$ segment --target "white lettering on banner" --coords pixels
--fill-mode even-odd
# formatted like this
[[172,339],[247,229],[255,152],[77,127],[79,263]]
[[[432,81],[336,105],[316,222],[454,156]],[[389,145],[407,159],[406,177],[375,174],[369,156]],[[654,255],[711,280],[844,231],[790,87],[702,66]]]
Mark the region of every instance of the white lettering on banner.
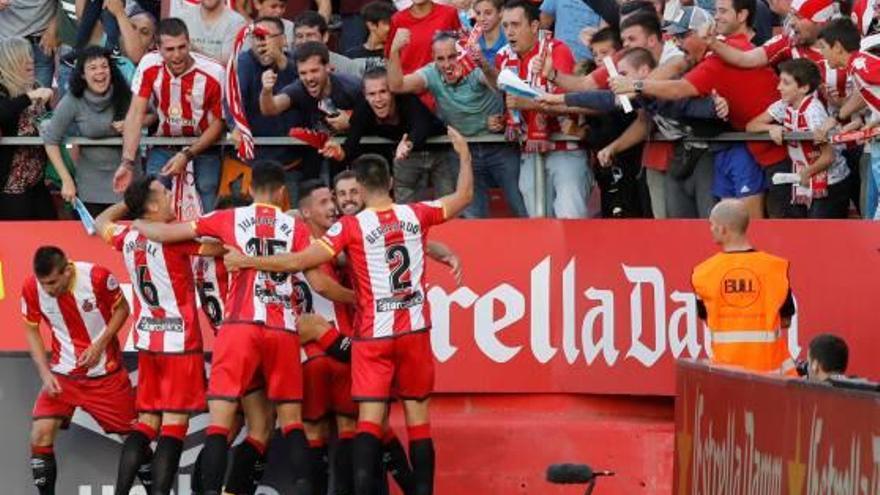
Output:
[[[501,341],[500,332],[526,318],[525,307],[529,308],[528,322],[529,326],[528,342],[532,356],[538,363],[545,364],[555,358],[561,345],[563,357],[568,364],[574,364],[582,350],[586,365],[592,365],[601,354],[605,365],[612,366],[617,362],[621,348],[627,349],[625,356],[633,358],[645,367],[653,367],[669,352],[672,358],[684,357],[698,358],[703,351],[711,353],[710,332],[698,319],[695,294],[675,289],[667,295],[664,274],[658,267],[621,265],[623,276],[632,287],[629,296],[630,330],[616,328],[615,296],[622,297],[613,290],[589,286],[582,294],[588,306],[577,332],[578,296],[575,257],[571,257],[562,270],[561,279],[561,297],[555,296],[557,290],[551,291],[551,259],[548,255],[529,270],[529,288],[517,287],[507,282],[497,285],[481,295],[464,285],[448,293],[440,286],[431,286],[427,295],[431,306],[433,327],[431,337],[435,357],[441,362],[446,362],[453,357],[462,343],[454,344],[451,334],[451,317],[455,305],[470,311],[474,341],[482,353],[496,363],[506,363],[519,354],[525,342]],[[798,320],[796,314],[787,332],[791,357],[796,358],[802,350],[798,344]],[[561,335],[551,331],[553,323],[551,317],[553,305],[561,301]],[[653,308],[653,342],[646,342],[651,332],[650,326],[642,324],[647,302]],[[630,337],[629,346],[624,346],[617,330]],[[643,298],[642,290],[652,290],[652,298]],[[496,316],[495,302],[500,303],[501,317]],[[703,329],[701,342],[699,329],[701,325]],[[456,328],[467,328],[466,323]],[[667,305],[671,311],[667,318]]]
[[[629,267],[623,264],[623,269],[627,279],[635,285],[630,295],[630,307],[632,344],[625,357],[634,357],[646,367],[650,367],[657,362],[665,350],[666,336],[666,322],[665,285],[663,276],[659,269],[652,267]],[[641,283],[648,283],[653,287],[655,324],[655,344],[653,350],[641,343],[642,329],[642,313],[643,308],[641,292]]]
[[814,409],[811,426],[807,470],[807,495],[875,495],[880,494],[880,436],[872,436],[872,472],[866,475],[862,473],[862,445],[860,440],[856,435],[852,436],[849,447],[849,464],[841,467],[835,466],[835,445],[827,445],[827,461],[820,465],[819,461],[820,445],[822,441],[823,420]]
[[714,435],[714,421],[709,420],[707,431],[703,430],[702,420],[705,407],[703,393],[698,393],[693,413],[694,449],[691,477],[691,495],[782,495],[783,457],[763,452],[756,447],[756,433],[755,418],[752,411],[745,410],[743,427],[745,438],[743,443],[737,442],[736,410],[732,409],[728,410],[726,424],[723,428],[725,433],[722,439],[716,439]]
[[[521,319],[525,312],[525,302],[522,294],[508,284],[502,284],[477,300],[475,308],[474,328],[475,332],[475,340],[478,347],[495,362],[502,363],[509,361],[521,350],[523,346],[507,346],[498,339],[497,334],[515,322]],[[494,305],[497,300],[505,309],[504,315],[497,321],[494,317]]]

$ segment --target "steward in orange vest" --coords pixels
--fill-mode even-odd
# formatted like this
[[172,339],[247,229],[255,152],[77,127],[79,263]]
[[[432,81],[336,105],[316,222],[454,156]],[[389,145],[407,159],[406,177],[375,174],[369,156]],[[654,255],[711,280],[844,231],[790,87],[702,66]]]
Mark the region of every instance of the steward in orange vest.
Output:
[[795,310],[789,282],[789,262],[782,258],[753,249],[746,236],[749,219],[748,211],[740,200],[723,200],[714,207],[710,216],[711,231],[715,242],[721,246],[722,251],[699,264],[692,273],[692,282],[698,301],[698,315],[705,320],[711,335],[710,359],[712,363],[739,366],[755,372],[795,375],[794,363],[790,356],[784,329],[788,327]]

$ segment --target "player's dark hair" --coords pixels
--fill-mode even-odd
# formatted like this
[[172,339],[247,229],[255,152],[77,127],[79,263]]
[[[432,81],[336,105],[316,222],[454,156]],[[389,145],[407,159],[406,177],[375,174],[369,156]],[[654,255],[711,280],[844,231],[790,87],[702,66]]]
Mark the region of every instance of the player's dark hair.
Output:
[[157,33],[157,37],[166,36],[175,37],[185,35],[188,40],[189,38],[188,29],[186,23],[181,19],[173,17],[169,17],[161,20],[158,25]]
[[797,58],[788,60],[779,64],[779,72],[789,74],[795,80],[799,87],[805,86],[809,87],[810,92],[816,91],[822,82],[822,77],[818,67],[814,62],[806,58]]
[[59,248],[55,246],[41,246],[35,252],[33,260],[33,270],[35,275],[39,278],[47,277],[55,272],[64,268],[68,262],[65,253]]
[[322,36],[328,32],[328,26],[326,20],[318,12],[310,10],[302,12],[293,19],[295,29],[302,26],[303,27],[317,28]]
[[835,43],[839,43],[848,52],[854,52],[859,50],[860,44],[860,34],[858,29],[849,18],[839,18],[831,21],[819,32],[818,39],[824,40],[831,49]]
[[757,9],[756,0],[732,0],[732,5],[734,10],[736,14],[737,14],[745,9],[748,13],[746,20],[746,25],[750,27],[753,26]]
[[366,4],[361,10],[361,14],[363,17],[365,23],[377,24],[383,21],[389,22],[396,11],[392,4],[384,0],[377,0]]
[[363,154],[351,163],[357,180],[366,190],[377,192],[388,192],[391,186],[391,177],[387,160],[379,154]]
[[619,11],[621,17],[629,16],[638,12],[644,12],[653,13],[656,17],[656,10],[653,3],[648,0],[634,0],[625,2],[620,6]]
[[513,10],[519,8],[523,9],[526,18],[529,24],[536,21],[540,21],[540,9],[533,3],[526,0],[510,0],[504,4],[503,10]]
[[145,174],[133,180],[126,189],[123,195],[123,199],[130,217],[135,219],[140,218],[146,213],[147,205],[151,197],[152,192],[150,186],[158,177],[153,174]]
[[264,23],[271,24],[277,27],[279,33],[284,34],[284,26],[283,22],[280,17],[270,16],[265,16],[257,18],[254,22],[254,24]]
[[811,360],[816,360],[822,370],[827,373],[844,373],[848,365],[848,347],[845,341],[841,338],[835,335],[826,333],[818,335],[812,339],[809,345],[808,355]]
[[299,206],[302,207],[303,203],[308,199],[314,191],[328,187],[326,183],[319,179],[311,179],[302,182],[300,185],[298,190]]
[[249,206],[252,202],[252,198],[244,194],[238,193],[233,193],[231,194],[225,195],[218,197],[215,203],[215,210],[221,210],[230,209],[238,207]]
[[363,81],[381,79],[387,78],[387,69],[383,66],[374,66],[367,69],[364,73],[362,77]]
[[325,65],[329,63],[329,50],[323,43],[315,41],[309,41],[297,46],[294,51],[294,58],[297,63],[303,63],[316,56],[320,57],[321,62]]
[[607,26],[600,29],[594,33],[590,44],[605,42],[611,42],[615,50],[619,50],[622,46],[622,43],[619,32],[614,28]]
[[651,69],[655,68],[657,64],[653,54],[648,49],[641,47],[634,47],[627,49],[623,52],[620,60],[627,60],[628,64],[637,69],[646,65]]
[[655,11],[650,11],[638,12],[626,18],[621,22],[620,27],[621,32],[631,27],[638,26],[642,28],[647,36],[653,35],[660,39],[662,38],[662,34],[660,21]]
[[334,192],[340,181],[353,179],[358,180],[353,170],[343,170],[334,177],[332,183]]
[[252,173],[251,187],[253,191],[268,192],[272,192],[286,185],[284,169],[279,162],[272,160],[261,160],[253,164]]

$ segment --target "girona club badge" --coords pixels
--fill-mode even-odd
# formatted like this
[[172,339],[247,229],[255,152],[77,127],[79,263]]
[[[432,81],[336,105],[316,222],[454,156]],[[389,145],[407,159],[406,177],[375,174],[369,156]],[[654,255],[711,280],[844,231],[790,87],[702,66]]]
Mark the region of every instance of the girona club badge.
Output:
[[172,189],[174,202],[173,206],[177,220],[182,221],[189,221],[194,220],[202,214],[203,210],[200,198],[195,184],[194,169],[193,161],[187,163],[186,170],[173,179]]

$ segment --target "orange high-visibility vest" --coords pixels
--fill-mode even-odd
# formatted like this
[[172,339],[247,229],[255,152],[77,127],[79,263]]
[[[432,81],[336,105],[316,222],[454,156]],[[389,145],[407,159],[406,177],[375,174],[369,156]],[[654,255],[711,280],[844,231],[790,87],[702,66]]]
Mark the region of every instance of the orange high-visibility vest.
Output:
[[702,300],[707,312],[707,324],[711,333],[711,359],[712,363],[739,366],[756,372],[790,374],[794,371],[794,363],[790,357],[785,336],[782,331],[779,310],[786,301],[790,288],[788,273],[790,263],[782,258],[758,251],[718,253],[697,266],[692,275],[692,283],[698,298]]

